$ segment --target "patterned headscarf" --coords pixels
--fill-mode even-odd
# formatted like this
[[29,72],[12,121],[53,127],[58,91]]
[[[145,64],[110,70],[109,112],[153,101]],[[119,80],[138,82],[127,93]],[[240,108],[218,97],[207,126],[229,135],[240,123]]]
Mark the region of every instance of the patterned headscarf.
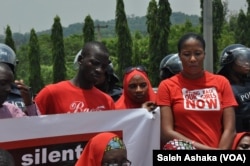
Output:
[[195,148],[192,144],[192,143],[185,141],[176,139],[172,139],[174,140],[171,140],[164,145],[163,150],[195,150]]
[[118,137],[113,137],[110,141],[106,147],[105,152],[113,149],[126,149],[126,148],[122,140]]

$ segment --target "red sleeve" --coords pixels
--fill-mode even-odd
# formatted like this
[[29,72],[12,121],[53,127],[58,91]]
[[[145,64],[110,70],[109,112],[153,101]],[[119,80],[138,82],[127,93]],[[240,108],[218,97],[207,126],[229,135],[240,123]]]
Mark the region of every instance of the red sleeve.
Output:
[[156,100],[157,105],[161,106],[165,105],[165,106],[167,105],[168,107],[171,103],[170,102],[170,94],[166,81],[162,81],[159,86],[158,88]]
[[52,98],[50,94],[49,88],[47,87],[46,87],[42,89],[35,98],[35,102],[37,106],[37,108],[43,116],[44,115],[49,113],[47,113],[48,107],[49,106],[53,106],[52,102],[53,104],[53,102]]

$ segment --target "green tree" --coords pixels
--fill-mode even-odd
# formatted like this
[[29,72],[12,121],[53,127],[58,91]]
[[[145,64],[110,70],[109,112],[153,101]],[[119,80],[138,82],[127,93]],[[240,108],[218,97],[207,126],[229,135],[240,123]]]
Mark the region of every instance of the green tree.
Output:
[[52,43],[52,47],[53,65],[53,82],[55,83],[60,81],[65,80],[66,76],[65,56],[64,49],[63,30],[61,25],[59,16],[56,16],[54,19],[54,23],[52,27],[51,39]]
[[246,1],[248,5],[246,17],[246,22],[245,20],[246,24],[246,32],[245,36],[249,37],[248,38],[248,41],[247,39],[245,45],[249,47],[250,47],[250,42],[249,38],[250,32],[249,25],[250,27],[250,0],[246,0]]
[[86,43],[90,41],[94,41],[95,40],[94,27],[94,23],[90,15],[89,15],[85,17],[84,25],[83,29],[83,33],[84,43]]
[[[146,14],[147,22],[146,20],[147,27],[147,31],[149,35],[149,42],[148,46],[149,58],[149,62],[154,62],[155,59],[160,53],[158,49],[158,41],[159,37],[158,24],[158,15],[157,10],[158,12],[157,3],[155,0],[151,0],[147,9],[147,16]],[[154,63],[149,63],[148,66],[148,71],[151,82],[154,79],[156,79],[152,76],[155,75],[155,71],[160,71],[159,70],[157,66],[157,70],[155,70],[155,66],[158,64],[155,65]]]
[[217,71],[218,70],[219,62],[218,46],[218,42],[221,37],[221,36],[223,25],[225,21],[225,17],[224,8],[221,0],[213,0],[212,7],[213,7],[212,11],[213,9],[213,71]]
[[[159,0],[158,5],[158,13],[157,11],[158,19],[158,27],[159,27],[158,31],[159,35],[157,47],[158,52],[157,50],[158,55],[155,55],[150,61],[152,64],[150,68],[150,71],[159,71],[159,65],[161,61],[168,53],[168,39],[169,37],[171,24],[170,17],[172,13],[172,10],[168,1],[169,0]],[[159,77],[157,74],[153,74],[152,76],[151,74],[151,81],[153,86],[158,86],[160,79],[159,81]]]
[[246,45],[247,41],[248,39],[249,41],[247,34],[246,36],[247,32],[247,28],[248,30],[247,23],[247,17],[244,12],[243,10],[240,10],[237,21],[237,27],[235,33],[235,39],[237,43],[240,43]]
[[[16,53],[16,49],[14,39],[13,41],[12,33],[11,29],[9,25],[7,25],[7,27],[5,31],[6,36],[5,39],[5,44],[9,46],[11,48],[12,48],[15,53]],[[16,78],[16,74],[17,75],[15,71],[14,73],[14,77]],[[16,66],[15,69],[13,70],[16,70]]]
[[5,39],[5,44],[12,48],[15,53],[16,51],[15,43],[12,37],[12,33],[11,29],[9,25],[7,25],[7,27],[5,31],[6,36]]
[[70,79],[73,78],[76,73],[75,67],[73,65],[74,60],[76,55],[82,47],[83,45],[82,35],[80,34],[73,34],[75,35],[71,35],[65,38],[64,39],[65,51],[66,55],[67,55],[65,59],[66,59],[67,76],[66,79]]
[[41,74],[40,59],[40,49],[38,39],[36,33],[34,29],[31,29],[30,35],[29,46],[29,51],[28,55],[29,59],[29,83],[32,88],[33,93],[35,94],[39,92],[43,87],[44,86]]
[[222,29],[220,37],[217,42],[218,54],[220,55],[223,49],[227,46],[233,43],[235,43],[235,32],[236,32],[238,28],[237,29],[238,24],[237,21],[238,17],[238,13],[229,13],[228,5],[228,1],[223,1],[223,9],[225,18]]
[[116,19],[115,29],[117,36],[118,40],[117,41],[117,53],[119,66],[118,67],[118,74],[120,77],[121,78],[123,70],[124,69],[132,64],[132,46],[133,46],[132,39],[129,28],[127,22],[127,20],[124,8],[124,4],[123,0],[117,0],[116,9]]
[[21,46],[17,49],[18,60],[19,62],[17,66],[16,67],[16,72],[15,70],[16,76],[17,79],[22,79],[25,83],[25,84],[29,85],[29,59],[28,54],[29,54],[28,52],[29,48],[28,44],[28,43]]
[[132,57],[132,64],[133,66],[142,65],[141,60],[142,57],[140,55],[139,40],[142,38],[140,33],[137,31],[136,30],[133,40],[133,53],[134,53]]
[[[238,27],[237,22],[238,18],[238,14],[233,14],[235,15],[231,15],[228,20],[229,20],[228,23],[229,27],[225,27],[227,28],[231,31],[236,31],[237,29],[237,25]],[[225,24],[227,23],[226,21]]]

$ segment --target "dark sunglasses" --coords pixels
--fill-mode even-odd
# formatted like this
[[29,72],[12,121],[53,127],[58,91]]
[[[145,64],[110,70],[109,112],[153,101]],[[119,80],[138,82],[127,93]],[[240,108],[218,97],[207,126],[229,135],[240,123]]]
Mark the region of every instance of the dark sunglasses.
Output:
[[124,70],[124,74],[128,74],[135,70],[142,71],[140,72],[145,72],[147,75],[147,71],[145,67],[143,66],[136,66],[134,67],[130,66],[132,67],[128,67]]

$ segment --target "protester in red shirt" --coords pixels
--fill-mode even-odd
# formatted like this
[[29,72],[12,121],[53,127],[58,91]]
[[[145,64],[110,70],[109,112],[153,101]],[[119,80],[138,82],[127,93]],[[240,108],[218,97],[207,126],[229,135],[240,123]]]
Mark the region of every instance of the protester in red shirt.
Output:
[[[107,68],[105,73],[98,78],[100,79],[96,82],[95,87],[104,92],[110,95],[114,101],[118,101],[116,100],[121,96],[122,92],[122,88],[118,85],[119,81],[120,81],[117,75],[115,74],[112,63],[110,63]],[[79,69],[78,57],[81,55],[82,50],[81,50],[76,54],[73,64],[74,62],[74,67],[75,69]]]
[[115,110],[114,103],[111,97],[107,94],[101,91],[94,86],[97,81],[101,75],[103,75],[106,69],[110,62],[109,58],[109,54],[107,48],[100,42],[93,41],[85,44],[82,50],[81,54],[78,58],[79,69],[75,77],[70,80],[61,81],[57,83],[48,85],[39,92],[35,99],[35,101],[39,109],[42,114],[49,114],[68,113],[87,112],[109,110]]
[[180,73],[162,81],[159,86],[157,94],[157,105],[160,105],[161,119],[162,142],[166,142],[175,139],[191,142],[196,149],[231,149],[231,148],[235,134],[235,119],[234,108],[237,104],[229,82],[224,76],[216,75],[204,70],[203,64],[205,57],[205,41],[200,35],[193,33],[187,33],[181,37],[178,43],[178,52],[183,68]]

